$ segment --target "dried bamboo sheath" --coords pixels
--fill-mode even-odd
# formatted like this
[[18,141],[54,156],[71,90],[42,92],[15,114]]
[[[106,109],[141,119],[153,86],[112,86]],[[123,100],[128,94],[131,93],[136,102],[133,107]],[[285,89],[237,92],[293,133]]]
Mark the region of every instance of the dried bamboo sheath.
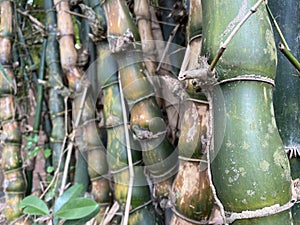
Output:
[[85,77],[76,65],[77,57],[77,53],[74,44],[74,31],[71,16],[68,12],[70,9],[69,1],[63,0],[55,0],[54,2],[56,7],[57,15],[60,50],[60,55],[61,65],[64,73],[67,75],[69,88],[74,92],[73,113],[74,122],[82,109],[80,128],[75,128],[80,130],[79,134],[82,136],[78,139],[83,143],[78,143],[79,149],[83,153],[88,155],[88,170],[92,185],[92,193],[95,199],[98,203],[103,205],[100,212],[100,218],[106,208],[110,203],[110,194],[109,182],[105,177],[108,172],[108,166],[107,164],[105,150],[101,140],[98,134],[98,129],[95,120],[95,105],[93,104],[92,97],[88,94],[85,99],[83,109],[80,108],[84,91],[87,87],[88,83]]
[[[255,210],[276,204],[284,205],[291,200],[291,180],[289,166],[275,122],[272,97],[272,81],[275,76],[277,59],[273,34],[265,7],[260,7],[254,15],[243,25],[231,42],[216,67],[221,84],[215,87],[213,92],[214,130],[214,149],[211,153],[213,182],[217,190],[217,194],[223,204],[225,211],[238,212],[245,210]],[[234,26],[256,2],[256,0],[238,1],[225,1],[212,0],[203,2],[203,54],[210,55],[210,60],[214,57],[221,43],[231,32]],[[291,223],[289,210],[281,213],[261,218],[238,220],[232,224],[259,224],[263,225],[274,224],[286,225]]]
[[[206,144],[209,121],[209,109],[208,104],[196,102],[199,99],[203,99],[203,93],[194,91],[192,86],[191,81],[187,79],[187,91],[192,98],[186,101],[182,108],[184,112],[182,117],[181,124],[180,135],[178,145],[180,161],[179,171],[172,185],[172,194],[175,199],[175,210],[171,222],[172,225],[192,225],[200,222],[204,223],[209,221],[213,205],[213,197],[207,171],[206,152]],[[189,51],[185,51],[189,56],[184,57],[189,59],[189,63],[186,69],[191,70],[196,69],[198,59],[201,49],[201,35],[202,9],[200,0],[192,0],[190,4],[189,22],[187,26]]]
[[12,33],[13,26],[12,21],[13,12],[12,3],[9,1],[0,1],[1,18],[0,25],[0,61],[1,65],[0,78],[0,120],[2,127],[2,140],[4,140],[4,145],[2,151],[2,168],[4,172],[4,188],[6,199],[5,215],[9,222],[18,219],[21,215],[21,211],[18,205],[23,198],[26,185],[23,174],[21,154],[20,155],[21,141],[21,134],[19,125],[15,117],[15,113],[16,109],[15,104],[15,80],[12,68],[11,55],[13,31]]

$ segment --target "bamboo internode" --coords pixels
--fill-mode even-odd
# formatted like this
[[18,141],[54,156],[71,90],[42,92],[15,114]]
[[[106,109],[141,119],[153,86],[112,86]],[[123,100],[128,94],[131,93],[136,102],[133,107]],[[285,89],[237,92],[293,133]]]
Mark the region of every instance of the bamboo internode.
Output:
[[[278,203],[282,206],[291,200],[291,178],[288,163],[276,125],[274,116],[272,92],[273,87],[268,80],[275,77],[277,58],[273,34],[265,7],[259,7],[256,12],[240,29],[232,39],[216,66],[220,85],[215,85],[212,96],[214,140],[211,152],[213,182],[216,188],[218,196],[224,207],[225,211],[240,212],[246,210],[257,210]],[[202,53],[210,56],[209,61],[213,58],[222,44],[231,33],[234,28],[252,6],[258,2],[254,1],[214,1],[203,1],[203,8],[205,12],[203,19],[203,38]],[[277,214],[261,218],[237,220],[234,224],[291,224],[289,210]],[[258,77],[256,79],[246,79],[250,76]]]

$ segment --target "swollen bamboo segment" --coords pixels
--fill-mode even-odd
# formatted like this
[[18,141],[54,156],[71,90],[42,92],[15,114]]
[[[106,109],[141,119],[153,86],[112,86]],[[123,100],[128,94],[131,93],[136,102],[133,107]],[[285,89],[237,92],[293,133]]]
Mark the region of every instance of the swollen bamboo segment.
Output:
[[[68,80],[68,84],[70,88],[74,93],[73,112],[74,123],[76,124],[78,115],[81,113],[79,126],[74,128],[80,130],[80,143],[78,143],[79,149],[82,153],[87,153],[88,157],[88,170],[92,185],[92,193],[96,201],[103,206],[101,209],[100,214],[102,215],[107,207],[110,203],[110,194],[109,181],[104,177],[108,172],[108,168],[105,151],[104,147],[98,134],[98,129],[95,120],[95,106],[90,95],[84,96],[87,90],[88,83],[85,77],[76,65],[77,57],[77,53],[74,44],[74,31],[71,16],[68,12],[70,11],[69,1],[63,0],[55,0],[54,2],[56,7],[58,24],[58,35],[60,47],[60,57],[62,69],[66,73]],[[83,101],[83,109],[81,107]]]
[[0,1],[1,18],[0,25],[0,61],[1,65],[0,76],[0,121],[2,128],[2,132],[1,139],[4,140],[4,145],[2,151],[2,168],[4,172],[4,188],[6,200],[5,215],[8,221],[11,222],[17,219],[21,216],[21,209],[18,207],[20,202],[24,196],[24,192],[26,188],[26,184],[23,176],[22,161],[20,152],[21,146],[21,134],[19,125],[15,117],[15,113],[16,109],[15,104],[15,81],[11,62],[12,28],[12,18],[13,14],[12,3],[9,1]]
[[[127,198],[129,186],[132,185],[132,191],[129,217],[128,224],[155,224],[158,222],[158,218],[154,211],[152,204],[150,190],[144,174],[142,163],[142,156],[139,144],[131,140],[130,142],[132,162],[133,162],[134,178],[133,184],[130,184],[129,179],[130,174],[126,146],[125,129],[126,129],[123,118],[123,111],[119,86],[117,72],[118,68],[116,63],[110,52],[108,43],[103,43],[98,45],[98,76],[103,93],[104,113],[105,124],[107,132],[107,158],[110,169],[113,176],[114,186],[114,193],[115,199],[121,206],[125,205]],[[124,212],[120,215],[124,216]]]
[[[300,158],[299,160],[300,145],[300,80],[296,75],[297,73],[295,69],[281,52],[278,52],[278,60],[277,73],[275,81],[274,100],[274,106],[276,122],[286,151],[290,158],[291,172],[293,179],[296,179],[300,177]],[[270,1],[269,3],[273,14],[293,54],[298,60],[300,57],[300,49],[299,47],[300,41],[298,37],[300,27],[298,22],[300,19],[300,1],[282,1],[281,4],[284,3],[284,8],[276,1]],[[296,204],[292,209],[293,215],[293,221],[295,225],[300,224],[300,213],[299,215],[300,205]],[[279,37],[275,41],[280,42]]]
[[[213,98],[214,148],[211,153],[213,182],[217,190],[217,194],[227,212],[241,212],[245,210],[253,211],[278,204],[282,206],[288,203],[291,199],[291,181],[289,166],[275,122],[272,97],[273,80],[275,76],[277,59],[274,41],[273,32],[264,7],[260,7],[254,15],[247,21],[233,38],[216,67],[220,84],[214,87]],[[203,46],[202,53],[210,56],[210,61],[214,57],[220,45],[230,34],[233,28],[237,24],[256,2],[256,0],[238,1],[234,0],[228,1],[211,0],[202,2],[203,6]],[[291,224],[290,217],[290,209],[277,214],[269,209],[272,215],[253,219],[238,220],[233,224],[281,224]]]
[[[46,0],[44,4],[45,4],[45,9],[49,10],[47,15],[48,35],[48,39],[46,51],[46,59],[47,65],[49,69],[49,82],[51,87],[49,91],[49,108],[51,117],[52,125],[51,137],[50,139],[52,151],[52,164],[55,169],[60,166],[59,170],[58,185],[62,184],[61,183],[61,177],[64,165],[64,161],[62,155],[63,145],[63,141],[66,133],[65,129],[64,108],[64,101],[63,96],[59,93],[63,88],[62,71],[59,62],[59,58],[58,43],[56,39],[56,13],[52,10],[53,6],[53,2]],[[61,161],[59,166],[60,159]]]
[[[183,105],[183,114],[181,122],[180,136],[178,144],[180,164],[178,172],[172,186],[172,194],[175,200],[175,204],[173,208],[174,213],[170,224],[175,225],[192,225],[201,222],[204,224],[209,222],[214,202],[213,195],[210,186],[206,155],[206,142],[208,133],[209,119],[209,103],[200,99],[204,99],[204,93],[193,89],[191,80],[186,80],[187,91],[190,95]],[[185,59],[183,64],[187,63],[186,68],[181,67],[183,73],[185,69],[190,70],[196,69],[198,59],[201,49],[201,37],[202,9],[200,0],[191,0],[190,5],[189,23],[187,27],[189,45],[186,51]]]
[[[141,49],[133,43],[139,40],[137,29],[130,16],[129,11],[124,2],[120,0],[111,0],[105,2],[104,7],[108,24],[108,39],[110,43],[110,48],[117,61],[119,67],[121,83],[125,97],[129,105],[131,116],[130,123],[131,129],[139,140],[142,146],[143,160],[146,166],[155,182],[165,182],[174,174],[177,169],[177,153],[166,138],[166,127],[163,121],[161,112],[155,100],[154,91],[150,83],[145,74],[145,69],[142,63],[143,59]],[[169,190],[163,190],[164,194],[167,194]]]

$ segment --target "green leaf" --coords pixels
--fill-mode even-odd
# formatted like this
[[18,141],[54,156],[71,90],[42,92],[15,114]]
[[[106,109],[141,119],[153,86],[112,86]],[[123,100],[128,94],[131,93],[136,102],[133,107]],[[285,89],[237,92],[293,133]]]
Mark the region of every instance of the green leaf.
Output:
[[81,197],[82,198],[77,198],[71,201],[70,201],[61,208],[55,215],[56,216],[63,219],[68,220],[82,219],[83,218],[88,216],[94,212],[97,211],[99,212],[100,208],[98,204],[94,201],[92,199]]
[[24,208],[23,212],[26,214],[35,215],[50,215],[49,209],[48,208],[44,201],[34,195],[30,195],[25,198],[20,202],[19,207]]
[[43,156],[44,154],[44,158],[49,158],[50,157],[52,153],[51,154],[51,149],[44,149]]
[[54,167],[53,166],[49,166],[48,168],[47,166],[47,173],[52,173],[54,171]]
[[75,184],[67,190],[56,200],[53,211],[55,215],[67,202],[68,202],[79,196],[83,188],[83,185],[81,184]]
[[68,220],[62,224],[65,225],[83,225],[87,222],[93,218],[99,213],[100,207],[96,207],[98,208],[95,208],[95,210],[87,216],[80,219],[74,220]]

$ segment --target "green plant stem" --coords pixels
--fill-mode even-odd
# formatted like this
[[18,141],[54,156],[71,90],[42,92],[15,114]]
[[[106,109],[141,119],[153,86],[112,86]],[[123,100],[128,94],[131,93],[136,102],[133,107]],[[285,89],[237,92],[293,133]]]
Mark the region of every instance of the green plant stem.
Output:
[[275,27],[282,42],[286,49],[290,51],[290,49],[281,30],[274,16],[273,15],[273,14],[268,4],[266,4],[266,8],[270,17],[271,17],[271,19]]
[[300,76],[300,64],[296,57],[292,54],[290,50],[286,48],[284,44],[280,43],[279,43],[278,47],[279,49],[289,61],[295,68],[297,71],[299,78]]

